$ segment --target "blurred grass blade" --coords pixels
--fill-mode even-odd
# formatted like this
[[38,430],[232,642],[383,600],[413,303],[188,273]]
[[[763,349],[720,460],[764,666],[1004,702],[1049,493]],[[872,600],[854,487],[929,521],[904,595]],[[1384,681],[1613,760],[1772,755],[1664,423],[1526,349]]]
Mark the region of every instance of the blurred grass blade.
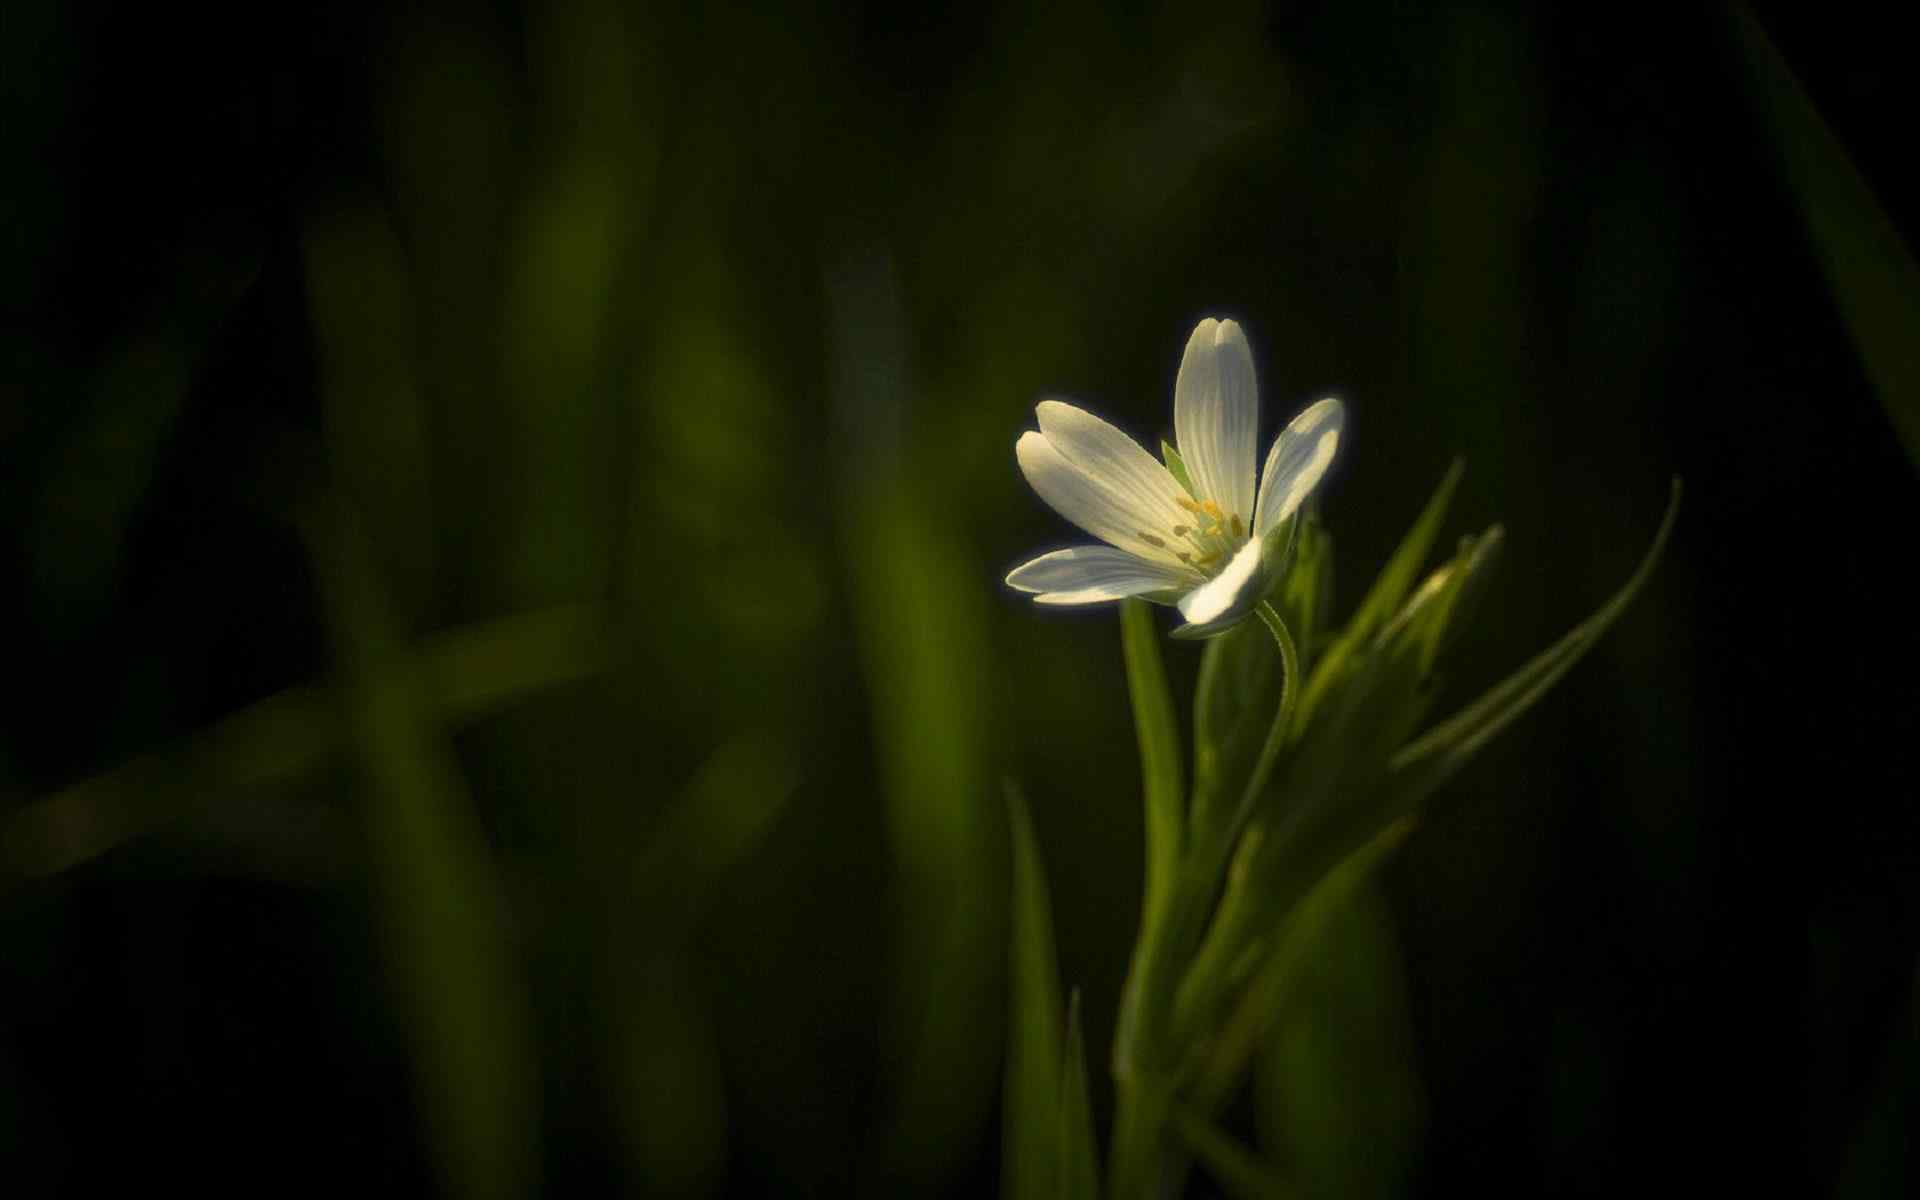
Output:
[[1820,264],[1868,376],[1911,459],[1920,465],[1920,266],[1866,180],[1824,120],[1761,25],[1743,5],[1733,5],[1733,19],[1755,98],[1773,128],[1783,176],[1805,219]]
[[[146,755],[0,817],[0,884],[61,872],[171,823],[201,819],[224,824],[223,813],[239,806],[258,806],[260,790],[284,785],[335,760],[347,744],[338,702],[318,685],[283,690],[217,721],[175,748]],[[597,614],[587,606],[563,605],[441,632],[421,639],[413,660],[430,710],[441,723],[464,723],[490,714],[528,695],[590,678],[601,666],[601,627]],[[263,834],[272,835],[280,823],[252,822]]]
[[1678,512],[1681,495],[1680,481],[1674,480],[1669,505],[1650,548],[1629,580],[1593,615],[1575,627],[1559,641],[1460,712],[1436,725],[1396,754],[1392,763],[1402,804],[1417,802],[1446,780],[1483,745],[1525,711],[1563,676],[1620,616],[1644,584],[1663,553]]
[[1068,1164],[1060,1138],[1063,1089],[1060,1072],[1065,1054],[1059,1025],[1062,1004],[1048,887],[1027,805],[1016,785],[1009,781],[1005,787],[1012,857],[1007,1044],[1003,1091],[1002,1195],[1011,1200],[1038,1200],[1049,1195]]
[[1287,1200],[1297,1194],[1274,1170],[1264,1164],[1252,1153],[1196,1114],[1177,1108],[1173,1115],[1173,1124],[1181,1139],[1233,1200]]
[[898,897],[895,987],[889,1020],[884,1131],[872,1169],[884,1178],[883,1190],[904,1194],[934,1190],[957,1169],[992,1118],[995,1048],[1001,1043],[1004,880],[1000,873],[1000,814],[990,800],[988,708],[994,677],[987,613],[988,581],[966,546],[949,499],[931,492],[905,441],[905,421],[916,396],[908,365],[907,320],[891,262],[879,246],[851,250],[828,271],[838,408],[841,424],[838,505],[854,620],[861,651],[886,812],[890,859]]
[[1368,855],[1356,863],[1345,886],[1323,891],[1315,915],[1296,932],[1295,976],[1256,1061],[1254,1099],[1262,1146],[1268,1155],[1285,1163],[1305,1194],[1386,1200],[1404,1193],[1421,1135],[1423,1102],[1398,939],[1372,864],[1381,860]]
[[1142,926],[1147,929],[1160,918],[1180,856],[1184,822],[1181,756],[1177,726],[1151,610],[1146,602],[1131,598],[1121,602],[1123,649],[1141,759],[1145,807],[1146,879]]
[[388,955],[415,1043],[420,1103],[449,1193],[464,1200],[504,1200],[529,1193],[538,1156],[534,1142],[536,1083],[525,996],[506,937],[512,926],[477,823],[450,754],[431,723],[423,679],[404,654],[371,567],[369,551],[345,513],[335,508],[314,520],[312,533],[347,702],[349,730],[372,786],[366,807],[372,880]]
[[1099,1200],[1098,1152],[1091,1107],[1081,1017],[1081,996],[1076,987],[1070,1000],[1067,1013],[1065,1053],[1061,1069],[1057,1145],[1060,1167],[1057,1195],[1063,1200]]

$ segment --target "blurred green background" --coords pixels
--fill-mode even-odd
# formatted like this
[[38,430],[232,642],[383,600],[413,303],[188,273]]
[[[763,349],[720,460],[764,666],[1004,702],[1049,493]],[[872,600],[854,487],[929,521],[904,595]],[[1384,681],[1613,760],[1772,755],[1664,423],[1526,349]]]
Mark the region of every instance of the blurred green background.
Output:
[[[1558,691],[1460,778],[1390,871],[1372,925],[1280,1036],[1294,1134],[1360,1164],[1326,1186],[1359,1192],[1912,1194],[1920,902],[1914,558],[1916,397],[1912,46],[1835,6],[1579,11],[1504,5],[994,5],[942,15],[877,5],[649,6],[613,1],[214,8],[16,0],[0,35],[0,617],[0,1193],[75,1196],[176,1178],[209,1193],[387,1188],[450,1195],[979,1195],[996,1180],[1007,878],[1002,778],[1024,785],[1048,865],[1065,980],[1084,989],[1091,1058],[1103,1063],[1139,903],[1139,779],[1113,613],[1039,611],[1000,585],[1014,562],[1077,537],[1025,488],[1010,450],[1042,395],[1072,396],[1149,441],[1168,431],[1177,355],[1199,316],[1236,316],[1256,347],[1267,429],[1321,394],[1346,400],[1351,433],[1323,499],[1349,604],[1456,454],[1467,458],[1456,531],[1505,520],[1510,551],[1444,686],[1464,701],[1586,614],[1632,569],[1679,473],[1688,496],[1669,555],[1635,609]],[[1198,650],[1168,645],[1176,694],[1190,687]]]

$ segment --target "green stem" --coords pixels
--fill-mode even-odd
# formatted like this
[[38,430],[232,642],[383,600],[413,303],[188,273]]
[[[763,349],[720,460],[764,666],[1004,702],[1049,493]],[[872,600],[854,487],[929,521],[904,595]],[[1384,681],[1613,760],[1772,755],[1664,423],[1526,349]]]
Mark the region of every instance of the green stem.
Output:
[[1233,852],[1288,738],[1298,689],[1299,662],[1295,644],[1280,615],[1264,600],[1257,611],[1274,636],[1282,657],[1282,691],[1278,709],[1232,822],[1202,836],[1177,879],[1161,921],[1148,923],[1137,948],[1120,1009],[1113,1063],[1117,1087],[1117,1105],[1109,1175],[1115,1197],[1150,1197],[1159,1193],[1167,1181],[1167,1120],[1185,1053],[1169,1041],[1171,1008],[1180,977],[1200,942],[1221,891]]

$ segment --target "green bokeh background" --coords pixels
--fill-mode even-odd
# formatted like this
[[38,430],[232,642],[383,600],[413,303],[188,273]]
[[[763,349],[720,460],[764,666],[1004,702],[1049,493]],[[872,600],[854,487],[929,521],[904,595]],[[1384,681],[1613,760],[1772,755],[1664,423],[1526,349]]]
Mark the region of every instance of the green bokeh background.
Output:
[[[1325,1145],[1383,1128],[1401,1140],[1398,1174],[1351,1153],[1326,1186],[1351,1193],[1723,1191],[1910,1195],[1917,1068],[1915,469],[1896,434],[1919,333],[1912,290],[1850,298],[1802,204],[1810,177],[1734,9],[1585,13],[1503,5],[1001,5],[947,15],[827,5],[659,8],[623,3],[144,9],[20,0],[0,36],[0,615],[0,1193],[73,1196],[176,1178],[211,1193],[382,1188],[452,1195],[977,1195],[995,1182],[1008,875],[1001,780],[1021,781],[1048,866],[1064,979],[1083,990],[1091,1060],[1102,1064],[1139,905],[1140,786],[1113,613],[1038,611],[1000,583],[1022,557],[1076,537],[1025,488],[1010,452],[1038,397],[1073,397],[1150,442],[1168,431],[1178,351],[1199,316],[1235,316],[1255,346],[1267,431],[1317,396],[1342,396],[1351,424],[1323,503],[1348,604],[1457,454],[1468,460],[1455,529],[1506,522],[1508,554],[1444,686],[1464,701],[1591,610],[1636,563],[1679,473],[1688,496],[1669,555],[1638,604],[1562,688],[1455,782],[1389,872],[1363,937],[1327,976],[1371,1004],[1303,1007],[1274,1052],[1295,1074],[1286,1124]],[[1826,6],[1757,16],[1910,247],[1920,192],[1907,177],[1912,49]],[[1190,688],[1198,650],[1167,646],[1177,696]]]

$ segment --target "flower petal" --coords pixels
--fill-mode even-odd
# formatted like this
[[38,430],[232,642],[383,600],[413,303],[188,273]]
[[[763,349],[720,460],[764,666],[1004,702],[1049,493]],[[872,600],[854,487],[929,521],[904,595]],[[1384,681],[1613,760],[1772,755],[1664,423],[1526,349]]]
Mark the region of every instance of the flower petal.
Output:
[[1253,525],[1256,539],[1293,513],[1319,483],[1337,451],[1344,424],[1344,408],[1337,399],[1321,399],[1298,415],[1277,437],[1269,453],[1262,472],[1257,510]]
[[1127,500],[1141,515],[1154,514],[1156,518],[1143,528],[1165,539],[1173,526],[1193,521],[1177,504],[1187,493],[1166,466],[1121,430],[1093,414],[1060,400],[1045,400],[1036,405],[1036,415],[1043,435],[1068,461]]
[[1016,589],[1037,594],[1037,602],[1049,604],[1080,604],[1107,601],[1156,592],[1175,592],[1189,587],[1199,578],[1195,573],[1148,562],[1121,550],[1103,546],[1084,546],[1039,555],[1011,572],[1005,581]]
[[1138,557],[1177,569],[1178,560],[1164,543],[1157,547],[1141,536],[1158,537],[1150,531],[1162,524],[1162,515],[1156,507],[1143,507],[1138,497],[1124,492],[1076,467],[1040,432],[1028,431],[1016,443],[1016,456],[1025,477],[1038,495],[1058,513],[1088,533]]
[[1201,500],[1212,499],[1228,513],[1251,518],[1254,500],[1254,472],[1258,424],[1258,401],[1253,360],[1243,332],[1235,321],[1202,320],[1190,337],[1175,384],[1175,440]]
[[[1224,628],[1249,613],[1262,598],[1270,581],[1263,567],[1262,546],[1259,539],[1252,539],[1239,549],[1218,575],[1178,600],[1179,611],[1191,626]],[[1200,631],[1195,630],[1189,636],[1197,635]]]

